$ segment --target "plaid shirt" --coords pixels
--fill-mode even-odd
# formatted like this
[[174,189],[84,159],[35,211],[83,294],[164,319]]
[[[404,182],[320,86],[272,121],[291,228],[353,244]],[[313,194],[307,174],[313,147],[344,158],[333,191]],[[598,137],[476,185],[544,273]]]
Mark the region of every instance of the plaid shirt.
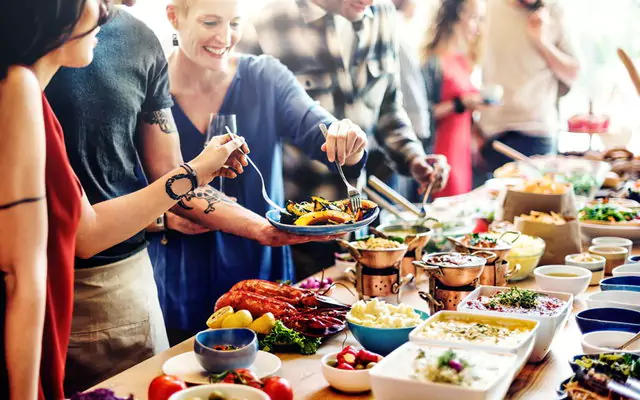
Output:
[[[341,18],[325,12],[320,13],[306,0],[270,0],[252,21],[239,45],[239,51],[257,54],[269,54],[281,60],[296,76],[299,82],[317,102],[339,119],[348,118],[376,139],[377,144],[391,160],[395,170],[408,175],[408,163],[416,156],[424,155],[424,150],[413,129],[409,118],[403,106],[400,85],[398,53],[399,38],[396,29],[396,10],[389,0],[377,0],[367,11],[362,21],[354,23],[356,38],[349,69],[345,68],[341,53],[341,43],[337,33],[335,18]],[[289,160],[285,160],[287,178],[297,180],[303,185],[313,181],[312,186],[330,186],[328,180],[322,176],[325,169],[311,165],[293,149],[286,149]],[[293,191],[297,185],[291,185],[287,188]],[[299,179],[291,178],[292,175],[301,175]]]

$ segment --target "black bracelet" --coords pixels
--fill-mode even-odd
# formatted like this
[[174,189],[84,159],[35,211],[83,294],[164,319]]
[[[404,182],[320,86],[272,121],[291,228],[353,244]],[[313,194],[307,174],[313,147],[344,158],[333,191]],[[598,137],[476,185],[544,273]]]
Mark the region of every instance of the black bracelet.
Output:
[[461,98],[459,96],[455,96],[453,100],[454,104],[454,112],[458,114],[461,114],[465,112],[466,111],[466,107],[463,102]]
[[180,166],[188,172],[192,185],[192,190],[193,190],[198,187],[199,187],[197,177],[197,175],[194,169],[187,163],[184,163]]
[[[174,200],[180,200],[182,199],[198,187],[197,177],[195,172],[189,165],[185,163],[180,166],[188,172],[185,174],[177,174],[173,176],[168,179],[165,185],[165,189],[170,198]],[[186,193],[179,195],[173,191],[172,186],[175,181],[186,178],[191,182],[191,188]]]

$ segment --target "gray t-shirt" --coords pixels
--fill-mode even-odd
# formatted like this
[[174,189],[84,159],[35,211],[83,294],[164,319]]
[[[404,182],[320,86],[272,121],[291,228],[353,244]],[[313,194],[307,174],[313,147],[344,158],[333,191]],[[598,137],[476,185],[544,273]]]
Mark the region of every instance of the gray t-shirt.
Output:
[[[167,62],[160,44],[154,33],[143,23],[122,9],[115,9],[113,17],[100,31],[93,61],[88,67],[79,69],[63,68],[56,74],[46,90],[46,95],[63,128],[67,150],[71,164],[92,204],[126,195],[144,187],[146,183],[137,149],[137,126],[141,113],[170,108],[173,104],[169,91]],[[146,245],[143,231],[130,239],[107,250],[89,260],[76,259],[76,267],[81,268],[104,265],[124,259],[142,250]]]

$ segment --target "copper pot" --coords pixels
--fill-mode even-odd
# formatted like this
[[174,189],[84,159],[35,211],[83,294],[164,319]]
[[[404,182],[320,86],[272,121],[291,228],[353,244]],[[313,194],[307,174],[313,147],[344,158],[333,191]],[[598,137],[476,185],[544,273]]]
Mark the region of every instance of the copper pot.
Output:
[[[459,287],[471,285],[478,280],[487,261],[484,257],[480,257],[475,254],[481,254],[490,253],[482,251],[471,254],[472,255],[452,252],[436,253],[423,256],[423,261],[415,261],[414,265],[423,269],[426,273],[430,275],[443,285],[451,287]],[[444,255],[467,256],[471,260],[466,265],[460,266],[451,266],[439,264],[435,257]]]
[[477,288],[474,286],[467,286],[462,288],[458,288],[436,287],[434,295],[423,291],[419,291],[419,295],[429,306],[431,316],[435,313],[443,310],[456,311],[460,302]]
[[379,226],[374,230],[388,237],[401,237],[408,245],[408,249],[402,261],[400,268],[402,275],[412,274],[417,277],[419,272],[413,264],[413,261],[422,259],[424,249],[431,238],[432,233],[431,229],[422,225],[408,224],[394,224],[392,225],[383,225]]
[[[512,231],[508,231],[502,233],[496,241],[496,247],[492,248],[485,248],[468,245],[464,243],[465,236],[453,237],[447,237],[448,240],[454,245],[455,251],[462,253],[472,253],[485,250],[495,253],[499,259],[506,259],[506,258],[512,247],[514,242],[520,238],[521,234],[520,232]],[[503,239],[506,234],[514,234],[516,235],[515,239],[508,241]]]
[[520,270],[520,265],[516,264],[510,268],[509,262],[503,259],[499,259],[490,264],[486,264],[480,277],[480,284],[486,286],[496,286],[501,287],[506,286],[508,279]]
[[402,244],[399,248],[370,250],[366,249],[362,249],[355,246],[355,242],[349,242],[340,239],[336,242],[346,247],[351,255],[358,263],[370,268],[379,269],[384,269],[393,266],[399,265],[408,249],[408,244]]

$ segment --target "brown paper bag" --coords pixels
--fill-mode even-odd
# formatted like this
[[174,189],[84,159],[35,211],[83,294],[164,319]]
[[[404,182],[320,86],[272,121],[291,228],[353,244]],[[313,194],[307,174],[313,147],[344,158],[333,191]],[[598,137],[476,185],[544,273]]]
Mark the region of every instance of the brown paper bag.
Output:
[[495,221],[514,221],[514,218],[524,214],[528,214],[532,211],[537,211],[549,213],[554,212],[563,216],[573,218],[577,218],[577,209],[575,203],[575,197],[572,189],[570,187],[564,194],[540,194],[526,193],[506,187],[501,192],[496,201]]
[[581,253],[581,239],[579,223],[575,218],[566,218],[566,223],[562,225],[549,224],[525,220],[519,217],[515,217],[515,224],[516,230],[527,235],[540,237],[544,240],[546,245],[544,254],[539,265],[550,265],[555,264],[564,265],[566,255],[577,253]]

